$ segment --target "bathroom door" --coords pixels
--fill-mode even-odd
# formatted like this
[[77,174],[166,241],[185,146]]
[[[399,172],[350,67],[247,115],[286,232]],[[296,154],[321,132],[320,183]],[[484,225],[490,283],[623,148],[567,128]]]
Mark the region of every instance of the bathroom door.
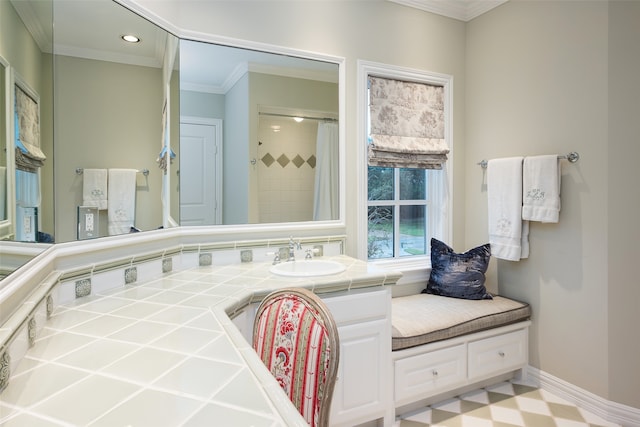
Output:
[[182,118],[180,127],[180,225],[206,225],[221,224],[221,217],[222,207],[220,202],[221,198],[222,156],[222,121],[218,119],[212,119]]

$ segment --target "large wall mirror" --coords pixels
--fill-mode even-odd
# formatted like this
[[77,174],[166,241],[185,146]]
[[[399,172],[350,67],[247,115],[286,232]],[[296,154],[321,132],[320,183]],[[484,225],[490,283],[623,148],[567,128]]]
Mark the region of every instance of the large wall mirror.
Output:
[[181,225],[249,224],[282,223],[339,219],[338,195],[339,147],[338,117],[339,113],[338,64],[329,62],[186,40],[180,42],[180,204],[178,213]]
[[[103,170],[135,170],[134,185],[133,204],[127,220],[136,229],[121,229],[116,233],[155,230],[162,227],[199,225],[247,227],[263,224],[278,224],[279,229],[288,224],[341,224],[340,194],[341,146],[339,126],[341,96],[339,86],[340,64],[330,58],[287,51],[225,46],[206,40],[182,40],[137,14],[135,2],[104,0],[2,0],[0,52],[3,103],[0,109],[2,143],[11,149],[7,88],[13,68],[40,97],[42,150],[47,158],[40,171],[38,228],[56,243],[110,235],[113,221],[104,205],[104,200],[92,201],[90,195],[105,192]],[[0,210],[0,227],[15,217],[15,202],[10,197],[15,188],[5,183],[5,215]],[[125,43],[120,37],[130,33],[141,38],[138,43]],[[6,183],[15,175],[7,170]],[[7,156],[0,156],[0,163],[8,163]],[[32,48],[24,49],[27,37]],[[15,232],[2,238],[15,239]]]
[[[53,110],[52,1],[29,1],[1,0],[0,5],[0,238],[0,276],[7,274],[46,247],[32,242],[49,240],[54,225],[53,198]],[[21,241],[16,243],[3,241]]]

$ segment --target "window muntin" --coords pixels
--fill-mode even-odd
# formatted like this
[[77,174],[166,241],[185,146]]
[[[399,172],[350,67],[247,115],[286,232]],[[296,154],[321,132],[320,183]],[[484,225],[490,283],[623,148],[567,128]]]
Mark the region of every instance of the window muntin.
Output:
[[429,203],[427,199],[428,171],[419,169],[368,167],[368,218],[367,249],[368,259],[384,259],[417,256],[427,254],[426,240],[428,235],[428,211]]

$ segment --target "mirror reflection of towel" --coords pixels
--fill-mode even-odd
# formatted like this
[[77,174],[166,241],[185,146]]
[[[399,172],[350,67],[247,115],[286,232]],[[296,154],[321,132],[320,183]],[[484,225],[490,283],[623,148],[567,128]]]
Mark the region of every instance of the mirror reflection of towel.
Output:
[[113,235],[129,233],[130,229],[134,224],[135,220],[136,173],[138,172],[134,169],[109,169],[108,174],[108,231],[109,235]]
[[97,207],[98,209],[103,210],[108,208],[107,199],[107,169],[84,169],[83,174],[83,206]]

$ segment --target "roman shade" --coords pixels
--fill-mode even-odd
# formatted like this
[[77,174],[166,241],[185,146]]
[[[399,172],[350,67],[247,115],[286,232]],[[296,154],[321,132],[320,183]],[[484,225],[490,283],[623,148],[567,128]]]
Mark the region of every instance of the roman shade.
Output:
[[15,151],[16,157],[15,161],[17,169],[23,170],[29,172],[36,172],[43,165],[46,158],[40,147],[40,135],[39,108],[38,103],[17,85],[15,85],[15,134],[16,147]]
[[370,138],[368,148],[368,166],[434,169],[442,169],[442,165],[446,162],[449,149],[445,139],[444,106],[444,87],[440,86],[371,76],[369,80],[370,96]]

